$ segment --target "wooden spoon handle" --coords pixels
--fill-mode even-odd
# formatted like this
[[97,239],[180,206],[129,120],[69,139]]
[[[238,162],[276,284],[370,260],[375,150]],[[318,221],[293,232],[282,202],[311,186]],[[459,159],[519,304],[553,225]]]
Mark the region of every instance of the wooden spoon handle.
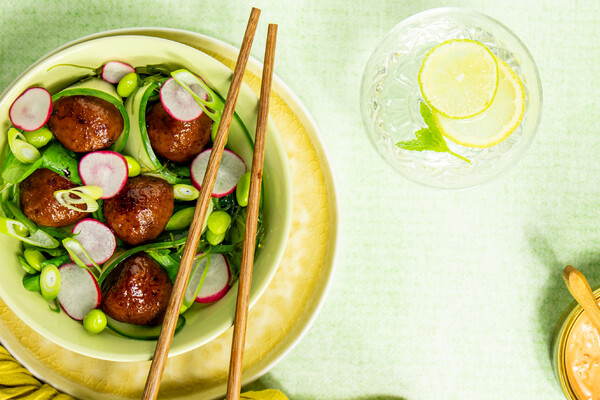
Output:
[[582,273],[573,267],[569,265],[563,270],[563,278],[569,291],[577,301],[589,315],[597,330],[600,331],[600,308],[587,280]]

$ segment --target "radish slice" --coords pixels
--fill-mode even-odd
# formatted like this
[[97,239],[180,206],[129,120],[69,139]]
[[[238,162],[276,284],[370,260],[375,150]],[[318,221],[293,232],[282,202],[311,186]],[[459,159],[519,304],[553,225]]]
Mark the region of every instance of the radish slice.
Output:
[[[201,303],[210,303],[218,300],[224,296],[229,289],[230,273],[228,262],[224,256],[220,254],[214,254],[201,258],[194,267],[193,273],[188,284],[184,298],[186,303],[195,297],[194,301]],[[210,262],[204,281],[201,280],[210,257]],[[199,292],[198,287],[201,283]]]
[[72,318],[81,322],[87,313],[100,305],[101,299],[101,291],[95,277],[86,269],[72,263],[68,263],[59,267],[61,286],[57,297],[60,304],[64,311]]
[[[224,256],[220,254],[215,254],[211,256],[211,261],[204,281],[197,296],[195,301],[201,303],[210,303],[221,299],[229,291],[229,283],[231,276],[228,262]],[[201,269],[199,264],[200,275],[203,273],[206,261]]]
[[52,111],[52,101],[50,93],[46,89],[39,87],[32,87],[23,92],[12,104],[9,111],[9,116],[12,123],[15,127],[28,131],[33,131],[38,129],[45,125],[49,119]]
[[[212,196],[217,198],[225,196],[233,192],[240,178],[246,171],[246,166],[243,160],[236,154],[229,150],[225,149],[222,156],[212,194]],[[208,149],[197,155],[192,162],[191,167],[191,178],[193,185],[200,190],[212,149]]]
[[94,266],[92,260],[97,264],[101,264],[108,260],[115,252],[117,244],[116,239],[110,228],[101,222],[90,218],[82,220],[73,227],[72,233],[76,234],[75,238],[81,245],[85,251],[77,255],[84,264],[88,266]]
[[103,66],[101,75],[102,79],[110,83],[114,84],[118,84],[123,77],[129,73],[136,71],[132,66],[121,62],[115,61],[110,61]]
[[123,187],[126,183],[128,176],[128,165],[126,159],[120,154],[116,152],[107,150],[103,151],[98,151],[89,153],[82,157],[79,163],[79,174],[84,184],[98,186],[103,190],[101,199],[108,199],[114,197]]
[[[172,78],[169,78],[163,85],[160,91],[161,102],[165,110],[172,117],[180,121],[191,121],[197,119],[204,111],[189,92]],[[192,84],[190,87],[198,96],[206,100],[209,94],[198,84]]]

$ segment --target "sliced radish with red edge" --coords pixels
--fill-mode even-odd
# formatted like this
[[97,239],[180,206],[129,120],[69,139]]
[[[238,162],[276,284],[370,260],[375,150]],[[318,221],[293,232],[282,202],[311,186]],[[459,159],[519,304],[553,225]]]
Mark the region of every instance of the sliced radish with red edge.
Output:
[[78,321],[82,321],[87,313],[100,305],[101,299],[101,291],[96,279],[89,270],[72,263],[68,263],[59,267],[61,282],[60,290],[57,297],[60,304],[63,309],[69,317]]
[[83,253],[77,255],[85,265],[90,266],[95,265],[90,261],[90,257],[96,264],[101,264],[108,260],[115,252],[117,244],[115,236],[108,226],[94,219],[88,218],[82,220],[73,227],[72,233],[76,234],[75,238],[81,245],[87,254]]
[[135,69],[131,66],[122,62],[114,61],[110,61],[103,66],[101,75],[102,79],[110,83],[114,84],[118,84],[123,77],[129,73],[135,72]]
[[[229,265],[225,257],[220,254],[211,255],[211,260],[206,277],[195,301],[201,303],[209,303],[214,302],[222,298],[228,292],[230,279],[231,278]],[[202,268],[201,275],[203,272],[204,268]]]
[[[200,259],[194,267],[195,269],[188,284],[185,296],[187,302],[196,295],[195,302],[204,303],[209,303],[214,302],[222,298],[229,291],[230,272],[228,263],[225,257],[220,254],[211,254]],[[207,264],[208,264],[208,270],[199,292],[197,291],[200,284]],[[210,257],[210,264],[208,262]]]
[[9,111],[9,116],[12,123],[15,127],[28,131],[33,131],[38,129],[45,125],[49,119],[52,111],[52,101],[50,93],[46,89],[39,87],[32,87],[23,92],[12,104]]
[[123,187],[126,183],[128,176],[128,165],[126,159],[120,154],[114,151],[104,150],[89,153],[82,157],[79,163],[79,173],[82,180],[85,185],[93,185],[101,187],[103,192],[101,199],[106,199],[114,197]]
[[[204,111],[198,104],[192,95],[173,78],[169,78],[163,85],[160,91],[161,102],[166,112],[172,117],[180,121],[191,121],[197,119]],[[198,84],[192,84],[190,87],[198,96],[206,100],[209,94]]]
[[[214,186],[212,196],[217,198],[226,196],[234,191],[237,184],[242,175],[246,172],[246,165],[242,158],[230,150],[225,149],[222,156]],[[191,167],[191,178],[193,185],[200,190],[202,184],[212,149],[208,149],[197,155],[192,162]]]

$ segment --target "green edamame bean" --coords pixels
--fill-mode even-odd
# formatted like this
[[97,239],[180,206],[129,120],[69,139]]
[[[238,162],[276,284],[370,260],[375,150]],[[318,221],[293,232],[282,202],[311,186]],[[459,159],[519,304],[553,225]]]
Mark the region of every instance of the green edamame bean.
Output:
[[31,248],[26,248],[23,255],[28,264],[32,267],[37,271],[41,271],[42,267],[42,264],[46,259],[41,252],[35,249]]
[[133,177],[139,175],[141,172],[141,167],[138,161],[132,157],[128,156],[124,156],[127,162],[128,168],[128,177]]
[[231,216],[227,212],[221,211],[216,211],[211,213],[207,221],[207,225],[209,230],[216,235],[224,235],[229,227],[231,223]]
[[22,278],[22,283],[25,289],[32,292],[40,292],[41,289],[40,284],[40,275],[38,274],[27,274]]
[[27,131],[23,132],[23,136],[24,135],[27,142],[31,144],[37,148],[40,148],[46,145],[53,137],[53,133],[45,126],[33,131]]
[[105,328],[107,324],[107,318],[104,312],[98,309],[93,309],[87,313],[83,320],[83,326],[88,332],[96,334],[102,332]]
[[47,300],[52,300],[56,298],[59,292],[61,283],[60,274],[57,267],[51,264],[44,267],[41,272],[40,277],[40,283],[41,293],[43,297]]
[[237,184],[236,189],[236,197],[237,201],[240,206],[245,207],[248,205],[249,197],[250,183],[251,173],[252,172],[248,171],[240,178]]
[[217,234],[213,233],[210,229],[206,231],[206,238],[209,244],[213,245],[217,245],[221,243],[224,239],[225,237],[225,233],[219,234]]
[[21,266],[27,274],[36,274],[37,272],[34,268],[29,265],[26,260],[22,256],[18,255],[17,258]]
[[189,207],[180,210],[173,214],[165,226],[165,230],[169,231],[181,229],[188,227],[191,223],[195,211],[195,207]]
[[29,236],[30,232],[29,231],[26,227],[20,224],[15,224],[13,225],[14,233],[17,235],[22,237],[26,237]]
[[117,86],[117,94],[122,97],[128,97],[132,95],[138,86],[138,78],[136,72],[131,72],[124,76],[119,82]]

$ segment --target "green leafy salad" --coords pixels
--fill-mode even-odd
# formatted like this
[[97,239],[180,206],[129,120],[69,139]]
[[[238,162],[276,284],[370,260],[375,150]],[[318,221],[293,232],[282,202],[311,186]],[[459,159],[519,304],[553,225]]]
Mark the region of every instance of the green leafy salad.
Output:
[[[54,312],[64,312],[92,333],[99,333],[106,327],[119,334],[136,339],[157,339],[179,265],[214,138],[221,118],[224,100],[208,86],[202,78],[185,69],[171,70],[163,65],[149,65],[135,68],[123,62],[111,61],[98,68],[79,67],[90,72],[72,85],[54,94],[41,87],[28,88],[14,101],[9,112],[11,123],[1,163],[0,232],[22,241],[24,251],[16,257],[24,271],[23,286],[27,291],[39,292]],[[251,159],[253,142],[242,120],[235,114],[226,150],[223,155],[178,323],[178,330],[185,326],[185,312],[196,303],[210,304],[222,298],[239,275],[251,173],[243,159]],[[264,238],[261,203],[256,244],[258,251]]]

